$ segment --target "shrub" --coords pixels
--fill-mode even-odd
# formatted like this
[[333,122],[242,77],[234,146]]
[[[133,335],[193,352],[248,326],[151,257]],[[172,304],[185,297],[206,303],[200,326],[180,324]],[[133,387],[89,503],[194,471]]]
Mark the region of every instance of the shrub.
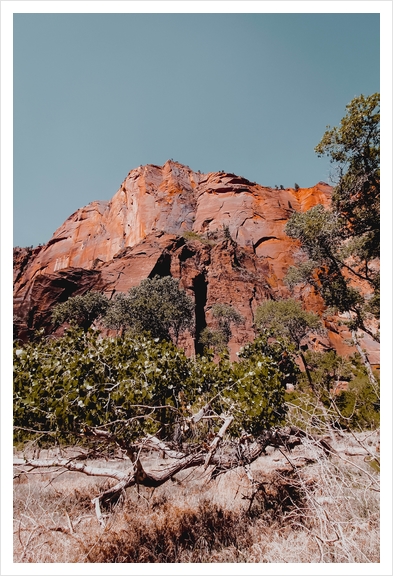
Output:
[[[78,434],[86,426],[112,425],[118,436],[134,439],[148,432],[156,433],[160,428],[163,436],[172,437],[176,424],[176,415],[184,409],[196,411],[208,402],[218,414],[225,412],[235,417],[232,429],[236,435],[244,428],[255,435],[281,422],[285,414],[284,399],[285,379],[274,354],[269,352],[251,355],[240,362],[231,363],[225,355],[217,365],[210,357],[187,358],[184,353],[170,342],[141,336],[118,338],[101,338],[97,332],[72,328],[57,340],[42,340],[14,350],[14,422],[16,427],[57,434],[58,439],[64,441],[69,433]],[[16,429],[16,440],[22,440],[27,435],[22,430]],[[163,407],[152,411],[151,406]]]
[[52,313],[52,320],[54,324],[62,324],[67,321],[75,321],[78,325],[82,326],[85,331],[92,325],[94,321],[104,315],[109,305],[109,301],[105,295],[95,292],[90,291],[83,295],[78,295],[70,298],[66,301],[55,306]]
[[186,241],[187,242],[192,242],[196,241],[206,245],[213,246],[214,242],[208,238],[201,234],[199,234],[193,231],[187,231],[183,233],[183,237]]
[[149,332],[151,336],[169,340],[174,339],[176,343],[180,333],[188,329],[192,329],[194,322],[194,304],[191,298],[179,286],[179,281],[169,276],[162,277],[156,276],[152,279],[148,278],[142,281],[139,286],[131,288],[127,295],[118,293],[109,307],[104,318],[104,324],[110,328],[121,329],[127,329],[134,334]]

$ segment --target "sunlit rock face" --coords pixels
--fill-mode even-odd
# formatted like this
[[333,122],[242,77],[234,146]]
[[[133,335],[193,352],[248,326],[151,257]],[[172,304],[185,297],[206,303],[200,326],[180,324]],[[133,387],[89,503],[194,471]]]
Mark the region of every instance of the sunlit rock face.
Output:
[[[37,328],[43,327],[51,332],[50,311],[54,304],[91,289],[101,291],[112,297],[117,292],[125,292],[144,278],[169,274],[180,280],[180,284],[194,299],[198,332],[211,323],[211,306],[220,301],[235,306],[244,318],[244,324],[234,329],[230,347],[233,354],[245,343],[256,336],[253,325],[255,309],[264,299],[290,296],[283,281],[288,266],[293,264],[298,244],[285,235],[284,227],[294,211],[305,211],[318,204],[329,206],[333,189],[322,182],[311,188],[278,190],[256,184],[236,175],[222,172],[202,174],[173,161],[168,161],[161,167],[152,165],[142,166],[131,171],[110,201],[95,201],[75,212],[57,229],[47,244],[32,250],[14,249],[14,309],[17,335],[25,340]],[[317,344],[344,350],[344,333],[332,325],[327,338]],[[322,312],[322,303],[316,295],[309,291],[299,295],[308,308]],[[189,353],[194,352],[194,340],[187,334],[181,343]]]

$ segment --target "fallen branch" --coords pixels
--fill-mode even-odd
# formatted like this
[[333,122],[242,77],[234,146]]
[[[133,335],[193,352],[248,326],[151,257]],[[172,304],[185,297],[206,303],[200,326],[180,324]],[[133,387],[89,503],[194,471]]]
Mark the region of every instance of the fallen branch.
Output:
[[[313,436],[295,427],[284,428],[279,430],[268,430],[260,437],[251,441],[249,434],[234,442],[229,442],[221,446],[224,437],[233,420],[232,416],[223,417],[225,421],[209,446],[204,443],[189,447],[193,450],[189,453],[175,450],[167,443],[154,436],[149,436],[134,444],[127,445],[113,434],[104,430],[88,429],[88,436],[101,439],[119,446],[130,458],[130,468],[125,471],[92,466],[80,461],[81,456],[67,459],[58,457],[49,459],[39,459],[19,458],[14,460],[14,464],[18,466],[29,467],[28,473],[38,468],[63,468],[69,471],[78,472],[91,476],[113,478],[116,483],[91,500],[98,520],[101,525],[106,525],[101,510],[102,506],[114,505],[124,493],[126,489],[135,485],[156,488],[165,483],[183,470],[201,466],[205,469],[209,466],[214,466],[210,477],[215,478],[220,474],[241,466],[248,466],[263,453],[268,445],[276,447],[282,446],[288,449],[301,443],[304,438],[310,440],[327,454],[333,454],[334,451],[324,438]],[[164,452],[172,461],[162,470],[145,470],[140,458],[142,449],[148,447]],[[202,419],[206,412],[207,406],[198,413],[198,419]]]
[[[92,476],[112,478],[120,481],[123,477],[125,473],[119,470],[107,468],[101,468],[90,466],[85,463],[64,458],[42,459],[32,460],[34,459],[21,458],[17,458],[12,462],[17,466],[21,465],[25,466],[29,466],[31,470],[39,468],[47,468],[60,467],[65,468],[70,471],[80,472],[87,475]],[[24,471],[27,473],[30,471]]]

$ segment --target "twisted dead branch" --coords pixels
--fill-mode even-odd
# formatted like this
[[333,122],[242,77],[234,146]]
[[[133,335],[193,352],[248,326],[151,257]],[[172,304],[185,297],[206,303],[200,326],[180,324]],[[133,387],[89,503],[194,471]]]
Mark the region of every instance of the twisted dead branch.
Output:
[[[69,458],[59,457],[43,459],[18,458],[13,461],[16,466],[22,466],[25,474],[37,469],[61,468],[74,472],[78,472],[91,476],[104,477],[116,480],[115,484],[104,491],[92,500],[97,518],[101,525],[106,525],[101,509],[117,502],[126,489],[135,485],[153,488],[157,488],[172,478],[181,471],[194,467],[211,468],[211,478],[240,466],[248,466],[263,453],[269,445],[276,447],[281,446],[290,449],[299,444],[305,436],[310,438],[318,445],[329,453],[334,452],[325,440],[316,438],[294,427],[266,431],[263,436],[249,442],[251,436],[245,435],[235,442],[230,440],[223,442],[224,437],[233,420],[232,416],[222,415],[223,424],[209,445],[203,442],[191,447],[187,446],[188,452],[175,449],[170,444],[154,436],[148,436],[133,444],[128,445],[114,434],[101,429],[86,428],[86,437],[98,439],[121,447],[124,454],[129,458],[131,466],[126,471],[88,465],[86,461],[79,461],[83,457]],[[156,471],[146,470],[141,461],[140,455],[143,450],[163,451],[171,460],[163,470]],[[90,455],[86,453],[85,460]],[[207,410],[201,413],[206,414]]]

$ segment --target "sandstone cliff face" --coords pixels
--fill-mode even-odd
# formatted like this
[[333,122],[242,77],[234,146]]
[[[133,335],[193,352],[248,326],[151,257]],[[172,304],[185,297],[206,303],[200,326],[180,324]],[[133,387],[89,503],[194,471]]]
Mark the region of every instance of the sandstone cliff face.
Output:
[[[304,211],[317,204],[329,206],[332,189],[322,182],[311,188],[276,190],[258,185],[234,174],[222,173],[200,174],[176,162],[169,161],[163,166],[146,165],[131,171],[111,201],[92,202],[69,217],[46,245],[33,250],[14,249],[14,309],[17,335],[24,339],[42,325],[50,332],[50,309],[56,303],[91,289],[102,291],[111,297],[117,292],[125,292],[146,277],[171,274],[194,297],[197,332],[211,322],[210,308],[217,302],[232,304],[243,316],[246,322],[235,330],[230,346],[233,353],[246,342],[254,338],[253,320],[256,307],[265,299],[289,296],[282,281],[288,267],[292,263],[297,244],[283,233],[285,225],[293,211]],[[334,345],[340,352],[343,345],[343,336],[333,324],[325,346]],[[303,295],[311,308],[321,308],[321,302],[312,293]],[[185,338],[182,343],[189,352],[193,351],[192,338]]]

